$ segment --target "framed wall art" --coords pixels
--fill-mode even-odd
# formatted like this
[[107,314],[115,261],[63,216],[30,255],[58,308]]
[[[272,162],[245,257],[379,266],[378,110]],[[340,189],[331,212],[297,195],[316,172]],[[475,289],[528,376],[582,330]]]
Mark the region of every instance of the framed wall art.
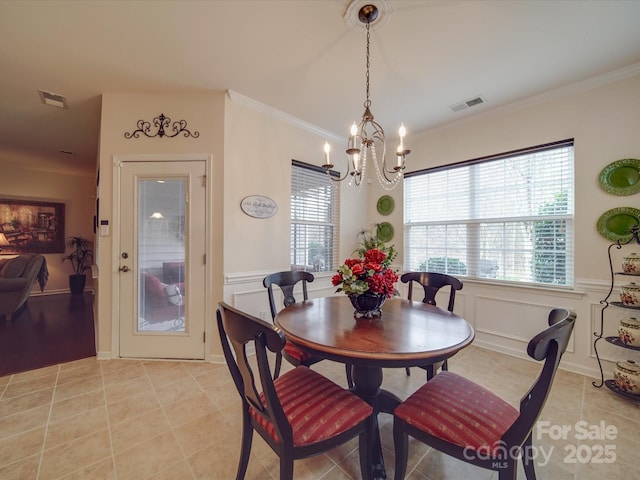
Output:
[[64,253],[65,225],[65,205],[61,203],[0,198],[0,254],[38,253]]

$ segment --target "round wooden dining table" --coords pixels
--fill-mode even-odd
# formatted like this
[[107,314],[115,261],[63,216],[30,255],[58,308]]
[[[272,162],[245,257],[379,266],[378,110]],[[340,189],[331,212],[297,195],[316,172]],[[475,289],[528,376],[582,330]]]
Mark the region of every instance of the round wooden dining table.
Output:
[[[352,366],[354,392],[373,406],[376,414],[380,412],[391,413],[402,402],[395,394],[381,388],[383,377],[383,367],[398,367],[426,366],[449,358],[472,342],[475,335],[474,329],[467,321],[453,313],[428,304],[396,298],[388,299],[382,308],[382,316],[371,318],[354,318],[354,310],[347,296],[333,296],[308,300],[290,305],[276,315],[275,322],[283,331],[288,340],[309,353]],[[373,470],[375,479],[386,479],[377,423],[374,439],[374,461]]]

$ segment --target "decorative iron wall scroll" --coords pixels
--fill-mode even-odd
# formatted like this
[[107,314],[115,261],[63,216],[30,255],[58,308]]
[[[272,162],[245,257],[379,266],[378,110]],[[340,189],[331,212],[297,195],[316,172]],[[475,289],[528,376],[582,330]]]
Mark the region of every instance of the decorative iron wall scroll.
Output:
[[[197,131],[192,132],[186,128],[187,124],[186,120],[182,120],[171,123],[171,119],[162,113],[159,116],[154,118],[152,123],[144,120],[138,120],[137,125],[138,128],[132,132],[125,132],[124,135],[126,139],[139,138],[140,133],[141,133],[150,138],[158,136],[161,138],[165,136],[172,138],[182,133],[184,137],[191,137],[195,138],[199,137],[199,132]],[[165,129],[171,127],[172,133],[167,133]],[[152,124],[156,131],[152,134]]]

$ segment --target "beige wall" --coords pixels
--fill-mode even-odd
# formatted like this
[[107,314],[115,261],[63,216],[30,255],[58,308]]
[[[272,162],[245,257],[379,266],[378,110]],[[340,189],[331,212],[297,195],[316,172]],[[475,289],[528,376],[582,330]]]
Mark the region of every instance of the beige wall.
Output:
[[575,237],[576,259],[575,275],[577,279],[608,279],[608,262],[606,256],[606,247],[610,242],[598,234],[595,225],[600,215],[611,208],[624,206],[640,208],[640,194],[624,197],[608,194],[599,187],[598,180],[600,171],[611,162],[624,158],[640,158],[640,75],[597,87],[587,88],[578,93],[551,99],[525,106],[504,109],[425,134],[413,140],[413,148],[416,153],[412,158],[411,169],[415,170],[431,166],[451,163],[569,138],[575,138]]
[[[102,99],[101,142],[99,155],[100,171],[100,219],[109,221],[112,225],[111,233],[120,228],[127,228],[127,225],[113,225],[114,210],[117,200],[113,195],[114,169],[114,158],[138,155],[146,156],[175,154],[178,160],[182,154],[203,154],[212,156],[211,166],[212,174],[208,180],[211,192],[210,219],[214,227],[211,242],[208,246],[207,258],[212,270],[207,287],[213,301],[222,297],[222,274],[223,256],[221,224],[222,218],[224,159],[224,92],[209,92],[188,94],[105,94]],[[112,342],[114,322],[117,318],[117,294],[112,288],[118,272],[117,252],[113,251],[115,243],[114,235],[99,238],[99,271],[97,316],[98,320],[98,358],[118,357],[118,352]],[[141,119],[150,121],[162,113],[171,118],[172,122],[186,119],[188,129],[192,132],[198,131],[200,137],[148,138],[143,135],[136,139],[126,139],[123,133],[135,131],[137,121]],[[208,320],[210,329],[211,319],[210,313]],[[208,342],[209,346],[218,344]]]
[[[346,146],[346,140],[335,136],[268,107],[231,92],[225,107],[225,186],[224,211],[224,301],[264,319],[270,319],[267,297],[262,281],[265,275],[290,268],[290,209],[291,159],[319,166],[324,162],[323,147],[325,140],[332,142],[336,148]],[[357,245],[357,232],[368,224],[366,212],[366,189],[361,194],[339,187],[340,191],[340,258],[348,257]],[[269,219],[258,219],[247,216],[240,210],[240,202],[246,195],[266,195],[278,204],[278,212]],[[311,297],[331,295],[335,289],[330,282],[331,272],[317,274],[309,289]]]
[[[599,172],[608,164],[621,158],[640,158],[640,76],[636,70],[635,76],[608,82],[604,77],[572,87],[572,91],[553,92],[517,105],[504,108],[411,138],[410,171],[452,163],[569,138],[575,138],[575,286],[573,290],[515,287],[484,284],[466,280],[460,299],[456,303],[456,310],[476,327],[476,344],[523,357],[527,339],[544,326],[545,312],[552,306],[562,306],[574,309],[578,316],[572,341],[562,362],[572,370],[595,376],[600,375],[593,347],[593,333],[600,330],[601,301],[608,293],[610,276],[607,254],[609,242],[596,231],[596,223],[600,215],[611,208],[623,206],[640,208],[640,195],[616,196],[604,192],[598,185]],[[612,346],[603,341],[597,344],[607,372],[611,371],[614,361],[633,356],[633,352]],[[604,335],[617,335],[618,319],[628,317],[633,311],[611,308],[605,312]],[[397,243],[402,244],[401,219],[396,228]],[[614,269],[619,264],[614,256]],[[616,300],[617,288],[611,300]],[[624,283],[618,276],[617,284]]]
[[[640,75],[616,80],[601,78],[486,114],[474,116],[453,125],[409,137],[407,145],[413,152],[407,159],[408,171],[465,160],[568,138],[575,138],[576,211],[575,216],[576,284],[574,289],[556,289],[487,284],[466,280],[463,291],[457,296],[456,310],[476,328],[476,345],[526,358],[526,344],[529,338],[545,327],[547,311],[556,306],[571,308],[578,313],[578,323],[563,362],[564,368],[596,377],[599,371],[593,348],[593,332],[599,330],[601,301],[608,291],[607,241],[598,234],[595,224],[599,216],[608,209],[620,206],[640,207],[640,196],[618,197],[604,193],[598,186],[598,174],[603,167],[616,159],[640,156],[640,138],[636,133],[640,125]],[[288,268],[288,214],[289,162],[291,157],[320,165],[323,141],[247,107],[228,104],[226,110],[225,185],[235,185],[225,193],[225,300],[256,315],[268,318],[268,306],[261,279],[265,271]],[[384,221],[390,221],[395,228],[394,245],[403,252],[403,187],[387,192],[373,180],[358,193],[343,190],[341,249],[341,258],[348,256],[355,243],[355,234],[361,227]],[[237,204],[246,194],[265,194],[276,200],[280,208],[277,216],[267,221],[244,218]],[[599,347],[606,371],[610,372],[614,361],[628,356],[629,352],[600,342]],[[333,294],[328,276],[318,275],[309,290],[312,297]],[[393,195],[397,206],[390,216],[381,216],[376,209],[376,201],[383,194]],[[609,310],[604,335],[616,335],[619,319],[629,312]],[[249,242],[246,248],[238,241],[238,233]],[[340,144],[334,139],[332,151],[341,151]],[[250,163],[253,175],[247,175],[243,167]],[[402,295],[406,294],[403,284],[398,284]]]
[[[113,219],[113,157],[138,154],[197,153],[213,153],[211,180],[213,195],[211,207],[212,243],[207,257],[211,259],[212,273],[210,294],[212,304],[211,319],[219,301],[224,300],[234,303],[233,288],[222,284],[234,284],[234,278],[251,276],[261,280],[266,273],[289,268],[290,212],[289,208],[291,160],[295,159],[319,165],[323,162],[322,147],[327,135],[286,115],[238,95],[215,93],[198,95],[104,95],[101,132],[100,165],[100,219]],[[118,356],[112,341],[113,319],[117,318],[115,293],[111,288],[119,266],[112,251],[114,239],[110,237],[99,237],[98,354],[102,357]],[[189,129],[200,131],[199,139],[157,138],[124,139],[124,132],[133,130],[138,119],[150,120],[162,112],[174,119],[187,119]],[[341,257],[350,254],[357,244],[356,232],[366,224],[365,204],[360,195],[346,189],[341,196]],[[258,219],[245,215],[240,208],[240,202],[246,195],[265,195],[277,202],[278,213],[269,219]],[[218,343],[215,339],[210,343],[209,359],[220,359]],[[258,303],[266,302],[266,294],[260,285]],[[265,306],[252,305],[249,309],[258,314]],[[330,274],[325,274],[324,287],[328,286]],[[210,322],[209,331],[216,334]]]
[[[93,228],[92,224],[95,206],[95,177],[31,170],[24,169],[12,164],[11,168],[4,168],[0,177],[0,196],[21,199],[52,201],[65,204],[65,236],[80,235],[93,240]],[[61,254],[45,254],[50,275],[44,293],[68,292],[68,275],[73,273],[70,262],[61,263]],[[87,289],[91,289],[92,285],[90,275],[88,275],[87,284]],[[32,293],[41,293],[36,283]],[[3,158],[0,162],[6,165]]]
[[[225,185],[224,206],[224,275],[245,274],[251,272],[271,272],[290,269],[290,217],[291,163],[292,159],[319,166],[324,162],[323,147],[326,136],[286,118],[278,117],[277,112],[260,110],[245,103],[228,99],[225,109],[225,162],[224,181]],[[341,233],[340,238],[341,256],[347,255],[356,247],[356,232],[366,224],[365,203],[359,195],[351,190],[341,189]],[[264,195],[274,200],[278,206],[278,211],[272,218],[258,219],[247,216],[240,209],[240,200],[249,195]]]

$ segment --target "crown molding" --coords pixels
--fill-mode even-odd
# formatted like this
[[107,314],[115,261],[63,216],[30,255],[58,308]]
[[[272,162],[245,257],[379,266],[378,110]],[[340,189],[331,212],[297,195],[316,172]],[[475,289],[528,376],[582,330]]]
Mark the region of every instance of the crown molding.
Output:
[[556,99],[579,93],[597,88],[622,80],[640,75],[640,63],[636,63],[613,71],[608,72],[576,82],[551,90],[481,112],[473,114],[458,120],[445,123],[416,133],[416,136],[438,132],[482,118],[517,111]]
[[231,90],[226,91],[227,98],[234,103],[245,106],[268,116],[327,139],[330,139],[337,142],[346,142],[346,138],[321,128],[303,120],[250,98]]

